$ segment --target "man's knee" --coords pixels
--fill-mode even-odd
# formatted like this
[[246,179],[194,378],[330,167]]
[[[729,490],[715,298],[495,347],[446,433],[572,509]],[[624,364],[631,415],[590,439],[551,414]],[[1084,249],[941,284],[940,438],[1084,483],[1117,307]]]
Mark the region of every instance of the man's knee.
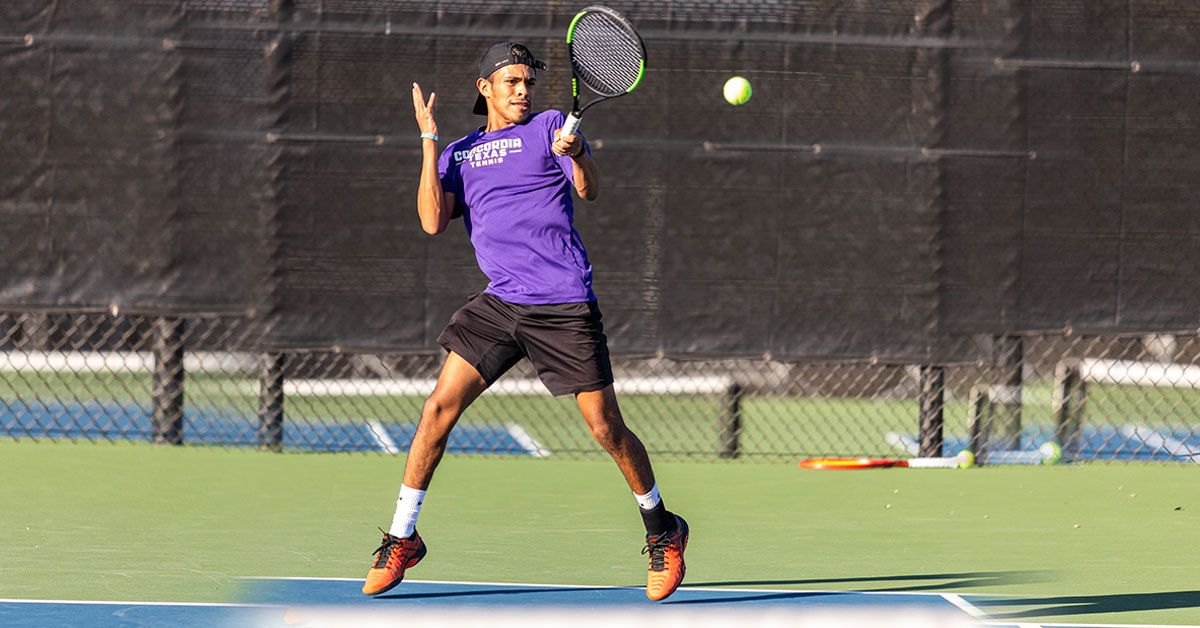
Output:
[[437,423],[444,423],[455,419],[462,404],[452,399],[448,399],[443,395],[436,391],[431,396],[427,398],[424,404],[422,412],[422,422],[431,421]]
[[589,425],[590,430],[593,437],[604,449],[608,450],[619,449],[626,438],[628,430],[622,423],[604,420],[594,422]]

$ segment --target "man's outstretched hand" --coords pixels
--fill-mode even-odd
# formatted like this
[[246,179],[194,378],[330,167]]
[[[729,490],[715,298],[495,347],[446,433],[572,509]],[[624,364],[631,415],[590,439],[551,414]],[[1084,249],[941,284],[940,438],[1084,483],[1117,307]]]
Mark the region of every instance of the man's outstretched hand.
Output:
[[438,134],[437,129],[437,125],[433,116],[433,109],[436,96],[436,93],[431,92],[427,103],[425,100],[419,84],[413,82],[413,100],[416,119],[421,133],[428,133],[436,136]]

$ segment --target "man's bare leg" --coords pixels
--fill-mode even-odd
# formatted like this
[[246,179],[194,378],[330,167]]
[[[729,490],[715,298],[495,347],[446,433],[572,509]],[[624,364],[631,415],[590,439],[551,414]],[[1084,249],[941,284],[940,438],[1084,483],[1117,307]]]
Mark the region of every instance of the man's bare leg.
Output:
[[613,387],[610,385],[601,390],[576,394],[577,402],[594,438],[614,459],[636,497],[647,532],[646,551],[650,556],[646,593],[651,600],[660,600],[672,594],[681,583],[686,571],[684,555],[689,536],[689,531],[686,521],[667,510],[658,495],[658,489],[647,453],[639,438],[626,426],[620,412]]
[[414,489],[426,490],[434,472],[444,453],[449,435],[463,412],[488,386],[473,366],[456,353],[450,352],[445,362],[434,391],[425,402],[419,424],[408,454],[403,480],[404,485]]
[[624,423],[612,385],[597,391],[578,393],[576,399],[582,414],[594,438],[615,461],[635,494],[645,494],[655,486],[655,479],[649,458],[641,441]]
[[407,569],[417,564],[426,554],[426,546],[415,529],[416,518],[434,471],[443,456],[449,435],[461,414],[488,387],[474,367],[452,351],[447,358],[434,391],[424,404],[422,415],[407,458],[404,478],[391,528],[376,551],[377,558],[367,576],[362,589],[365,595],[379,595],[388,591],[401,582]]

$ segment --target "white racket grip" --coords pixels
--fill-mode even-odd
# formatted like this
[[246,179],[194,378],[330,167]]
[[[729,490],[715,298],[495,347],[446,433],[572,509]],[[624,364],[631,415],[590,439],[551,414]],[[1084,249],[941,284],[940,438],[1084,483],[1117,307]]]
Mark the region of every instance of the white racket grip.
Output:
[[950,457],[919,457],[910,459],[906,462],[909,468],[956,468],[959,466],[956,458]]
[[581,119],[573,114],[575,113],[570,113],[565,120],[561,132],[561,136],[574,135],[579,126]]

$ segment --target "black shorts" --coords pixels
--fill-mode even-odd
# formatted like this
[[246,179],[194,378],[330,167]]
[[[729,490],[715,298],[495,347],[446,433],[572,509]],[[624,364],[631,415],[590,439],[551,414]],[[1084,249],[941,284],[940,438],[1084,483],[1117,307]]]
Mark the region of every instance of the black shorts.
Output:
[[528,305],[509,303],[487,293],[473,295],[453,316],[437,340],[446,350],[455,352],[473,365],[489,386],[524,357],[529,358],[543,384],[554,396],[599,390],[614,382],[600,309],[595,301],[545,305]]

